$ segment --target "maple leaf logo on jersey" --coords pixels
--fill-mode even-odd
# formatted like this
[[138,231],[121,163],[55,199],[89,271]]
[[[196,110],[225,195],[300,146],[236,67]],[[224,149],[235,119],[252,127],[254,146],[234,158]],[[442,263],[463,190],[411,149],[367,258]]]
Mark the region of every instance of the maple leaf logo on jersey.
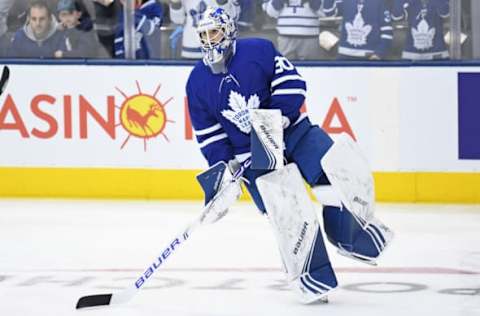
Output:
[[250,96],[247,103],[246,98],[240,94],[234,91],[231,91],[229,97],[229,106],[232,110],[224,110],[221,112],[224,117],[237,126],[243,133],[248,134],[250,133],[251,129],[250,117],[249,112],[250,109],[258,109],[260,104],[259,97],[255,94]]
[[360,8],[359,11],[356,15],[353,21],[353,24],[349,22],[346,23],[345,26],[347,33],[347,42],[355,47],[362,46],[367,44],[367,38],[370,33],[372,29],[372,25],[366,25],[361,13]]
[[435,28],[430,28],[428,22],[424,19],[423,18],[417,26],[417,28],[412,28],[412,30],[411,30],[414,42],[414,47],[420,50],[426,50],[432,47],[433,47],[433,41],[435,34]]

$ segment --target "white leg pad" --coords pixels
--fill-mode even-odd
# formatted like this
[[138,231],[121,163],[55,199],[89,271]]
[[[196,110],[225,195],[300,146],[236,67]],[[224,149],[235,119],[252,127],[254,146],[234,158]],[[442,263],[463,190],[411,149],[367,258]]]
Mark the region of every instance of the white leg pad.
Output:
[[312,191],[316,198],[319,203],[323,205],[342,207],[342,202],[339,195],[335,189],[332,185],[318,185],[314,187],[312,187]]
[[313,250],[312,250],[317,238],[323,238],[316,235],[321,233],[319,226],[319,222],[315,211],[315,207],[310,198],[306,189],[301,175],[296,164],[292,163],[281,169],[257,178],[256,183],[266,208],[270,223],[275,235],[286,272],[288,282],[299,295],[302,302],[309,303],[323,298],[333,287],[318,282],[320,286],[315,287],[315,281],[307,280],[307,284],[316,290],[313,292],[306,287],[304,278],[310,262]]
[[373,218],[375,203],[375,196],[373,176],[366,159],[362,154],[358,146],[347,134],[343,133],[337,139],[321,160],[322,167],[328,179],[338,195],[341,201],[352,214],[363,223],[368,222]]

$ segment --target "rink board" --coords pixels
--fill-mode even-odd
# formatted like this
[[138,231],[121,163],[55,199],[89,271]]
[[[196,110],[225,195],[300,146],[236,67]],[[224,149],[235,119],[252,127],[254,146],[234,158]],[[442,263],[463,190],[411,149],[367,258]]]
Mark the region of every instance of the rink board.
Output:
[[[199,152],[188,114],[184,85],[192,67],[184,66],[11,65],[11,80],[4,94],[0,98],[0,196],[195,199],[201,198],[203,194],[193,178],[206,165]],[[480,202],[480,137],[476,103],[471,101],[480,99],[480,67],[300,67],[299,71],[307,81],[308,90],[305,108],[312,120],[320,125],[333,137],[342,132],[350,134],[361,146],[374,171],[378,201]],[[148,112],[154,106],[155,115]]]
[[[194,178],[201,170],[165,170],[143,169],[108,169],[86,168],[82,169],[66,168],[0,168],[0,195],[4,197],[69,198],[147,199],[169,199],[173,200],[186,199],[203,199],[203,193]],[[436,173],[414,172],[409,173],[395,172],[374,172],[376,187],[376,197],[378,201],[389,202],[432,202],[455,203],[480,203],[480,174],[470,173]],[[247,193],[243,199],[250,199]]]

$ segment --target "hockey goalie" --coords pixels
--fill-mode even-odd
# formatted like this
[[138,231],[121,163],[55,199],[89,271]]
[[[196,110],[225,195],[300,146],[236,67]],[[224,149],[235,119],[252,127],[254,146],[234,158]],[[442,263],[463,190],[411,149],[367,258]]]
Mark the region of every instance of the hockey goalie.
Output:
[[[206,193],[206,202],[212,205],[214,222],[222,217],[241,194],[240,182],[230,181],[240,166],[244,183],[260,212],[268,218],[276,238],[289,283],[298,293],[302,302],[309,303],[324,299],[337,285],[337,280],[329,259],[315,207],[308,195],[304,182],[308,184],[322,205],[323,229],[328,240],[338,249],[338,253],[355,260],[374,265],[392,239],[393,232],[374,216],[374,186],[372,174],[356,143],[348,136],[342,135],[334,141],[325,131],[311,122],[306,114],[300,112],[306,93],[306,83],[292,63],[278,52],[270,41],[254,38],[236,39],[237,31],[234,21],[223,8],[208,8],[200,18],[196,29],[204,57],[196,64],[189,77],[186,88],[190,115],[200,149],[210,168],[198,177]],[[228,190],[221,190],[228,183]]]

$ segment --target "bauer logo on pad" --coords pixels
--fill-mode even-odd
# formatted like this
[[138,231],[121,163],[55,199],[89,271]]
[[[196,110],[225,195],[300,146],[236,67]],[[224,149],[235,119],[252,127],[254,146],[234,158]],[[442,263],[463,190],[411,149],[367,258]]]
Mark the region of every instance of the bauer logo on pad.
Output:
[[458,73],[458,112],[459,144],[459,159],[480,159],[480,85],[480,73]]
[[283,168],[283,137],[282,116],[280,110],[274,110],[256,109],[249,112],[252,127],[251,134],[251,147],[252,159],[251,168],[254,169],[271,170]]

